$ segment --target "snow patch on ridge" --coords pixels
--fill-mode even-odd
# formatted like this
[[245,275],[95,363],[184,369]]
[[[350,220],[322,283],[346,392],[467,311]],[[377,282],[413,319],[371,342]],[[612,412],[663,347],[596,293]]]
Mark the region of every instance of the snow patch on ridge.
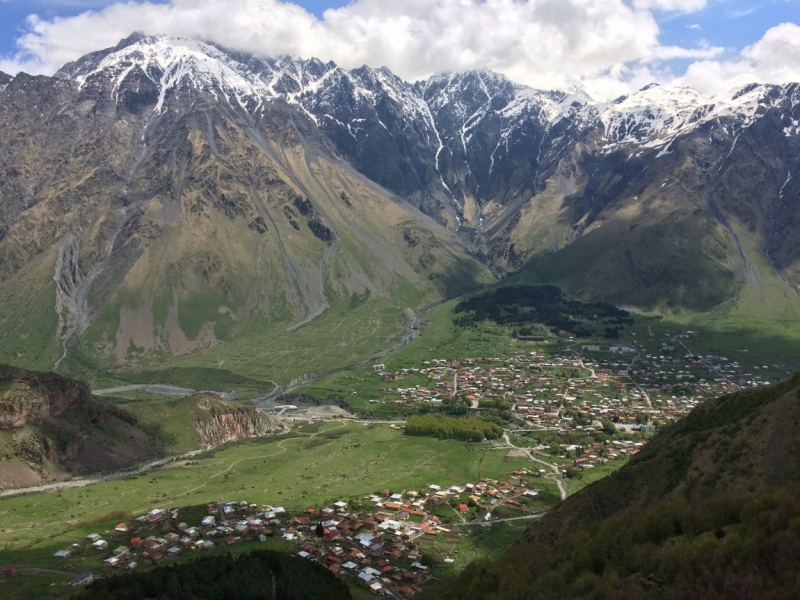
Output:
[[131,45],[111,53],[95,64],[88,64],[72,75],[72,79],[82,88],[92,84],[99,77],[112,80],[111,93],[116,102],[126,77],[137,67],[150,79],[159,86],[159,98],[154,110],[159,113],[163,110],[164,102],[168,92],[178,87],[185,81],[196,88],[215,88],[223,92],[230,104],[232,98],[245,109],[250,102],[258,104],[265,99],[273,99],[275,95],[261,79],[249,68],[214,46],[197,40],[162,36],[149,36],[140,39]]
[[751,85],[714,97],[708,97],[693,89],[664,86],[653,84],[629,96],[620,98],[604,106],[599,115],[603,125],[605,142],[603,149],[606,153],[632,146],[647,148],[666,148],[678,137],[691,132],[707,122],[723,118],[736,119],[741,128],[747,128],[765,113],[765,109],[771,107],[776,101],[769,93],[772,85]]
[[[367,116],[392,135],[413,125],[435,153],[435,167],[444,188],[448,189],[440,169],[441,153],[454,141],[462,147],[468,170],[473,171],[476,131],[494,131],[498,138],[485,166],[491,174],[514,140],[529,134],[532,124],[546,132],[539,152],[542,157],[562,139],[573,139],[601,122],[603,153],[623,150],[632,157],[638,150],[659,149],[658,157],[668,154],[674,140],[715,119],[726,132],[730,121],[736,121],[735,135],[751,125],[771,107],[788,99],[792,104],[783,132],[786,137],[800,134],[795,106],[800,104],[800,87],[795,84],[779,86],[753,84],[712,98],[690,88],[649,85],[635,93],[607,103],[596,102],[582,87],[574,86],[567,91],[539,90],[516,84],[500,74],[484,71],[439,74],[416,84],[405,82],[385,68],[342,69],[333,63],[288,57],[261,59],[192,39],[163,36],[140,36],[126,46],[103,54],[90,55],[64,70],[81,88],[95,85],[108,88],[116,103],[133,73],[148,78],[159,89],[154,111],[161,114],[171,92],[204,90],[233,107],[254,114],[266,103],[281,99],[300,108],[316,125],[341,128],[359,142],[368,134],[362,123]],[[387,104],[403,122],[385,120]]]

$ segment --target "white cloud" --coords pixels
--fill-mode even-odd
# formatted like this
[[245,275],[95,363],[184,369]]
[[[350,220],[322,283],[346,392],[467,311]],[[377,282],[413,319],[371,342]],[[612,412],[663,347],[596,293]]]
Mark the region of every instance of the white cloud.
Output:
[[735,60],[723,61],[704,60],[694,63],[689,66],[684,76],[677,79],[675,83],[695,87],[709,93],[720,93],[742,85],[754,82],[771,83],[783,83],[800,81],[800,26],[793,23],[784,23],[768,30],[760,41],[745,48]]
[[401,3],[382,0],[359,0],[343,8],[326,11],[321,21],[298,6],[273,0],[173,0],[168,5],[128,2],[69,18],[47,20],[36,17],[28,18],[29,31],[17,41],[21,52],[14,60],[20,67],[37,72],[51,72],[91,50],[110,46],[135,30],[208,39],[238,49],[264,55],[290,54],[331,59],[344,66],[386,65],[403,77],[414,79],[436,72],[480,67],[494,69],[536,85],[562,85],[570,78],[592,76],[614,65],[650,56],[658,44],[658,27],[650,12],[633,9],[622,0],[530,0],[526,2],[515,0],[407,0]]
[[761,6],[750,6],[745,8],[737,9],[732,9],[727,12],[727,17],[730,19],[736,19],[751,15],[761,9]]
[[710,47],[702,45],[693,49],[674,46],[660,46],[655,49],[653,55],[655,59],[663,61],[678,59],[710,59],[718,57],[726,51],[721,47]]
[[[0,60],[0,71],[49,73],[91,51],[112,46],[135,30],[199,38],[260,55],[288,54],[332,60],[345,67],[386,65],[405,79],[414,80],[436,72],[482,68],[503,72],[511,79],[537,87],[562,87],[581,79],[595,94],[616,95],[653,81],[670,81],[676,79],[662,63],[675,59],[697,60],[691,79],[704,91],[710,88],[702,79],[700,68],[725,70],[735,63],[717,62],[723,49],[710,47],[687,48],[659,45],[659,27],[652,10],[692,12],[704,8],[706,0],[467,0],[356,0],[344,8],[327,10],[321,20],[296,5],[278,0],[172,0],[164,5],[130,0],[68,18],[28,17],[27,32],[18,39],[19,54]],[[736,64],[762,64],[755,44]]]

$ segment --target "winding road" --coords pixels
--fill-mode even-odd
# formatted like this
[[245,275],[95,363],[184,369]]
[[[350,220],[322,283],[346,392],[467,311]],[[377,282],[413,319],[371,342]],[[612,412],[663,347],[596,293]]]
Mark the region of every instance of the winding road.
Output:
[[644,397],[647,403],[650,410],[652,411],[653,407],[651,399],[649,395],[643,387],[630,376],[630,370],[634,365],[637,359],[641,357],[641,352],[637,347],[637,353],[636,355],[626,369],[624,373],[631,381],[637,388]]
[[160,395],[185,397],[200,393],[213,393],[227,400],[233,400],[235,397],[235,392],[226,392],[197,390],[165,384],[137,384],[101,389],[91,391],[93,394],[102,396],[115,394],[129,391],[142,390],[154,394]]
[[526,448],[517,447],[511,443],[507,432],[504,432],[503,437],[509,447],[524,452],[528,458],[547,467],[552,470],[555,475],[555,478],[551,475],[547,476],[548,479],[554,479],[559,489],[562,503],[566,499],[568,495],[563,483],[560,470],[557,466],[534,457],[530,451]]

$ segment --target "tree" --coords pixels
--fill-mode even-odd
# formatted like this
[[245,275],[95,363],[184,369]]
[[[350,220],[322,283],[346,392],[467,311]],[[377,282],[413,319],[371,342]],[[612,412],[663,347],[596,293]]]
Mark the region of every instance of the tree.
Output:
[[315,535],[320,538],[324,536],[324,529],[321,522],[319,522],[316,527],[315,530]]

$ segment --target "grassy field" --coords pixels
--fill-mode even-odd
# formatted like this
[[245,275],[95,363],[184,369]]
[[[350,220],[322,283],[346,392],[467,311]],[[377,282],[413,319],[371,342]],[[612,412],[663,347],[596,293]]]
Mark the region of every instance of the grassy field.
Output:
[[26,546],[75,528],[82,522],[90,522],[115,513],[141,513],[155,507],[198,504],[214,500],[232,499],[297,508],[317,505],[342,498],[357,497],[388,487],[397,491],[417,489],[429,483],[453,485],[466,483],[481,477],[498,477],[531,464],[528,459],[512,458],[503,463],[506,452],[492,450],[486,445],[475,445],[470,453],[462,442],[419,437],[409,438],[389,426],[330,423],[313,432],[289,434],[297,437],[265,438],[200,455],[186,464],[138,476],[59,492],[9,498],[0,501],[0,538],[6,546]]
[[514,341],[511,337],[511,327],[496,325],[488,322],[478,327],[457,330],[453,323],[453,310],[462,298],[440,305],[424,316],[421,322],[420,335],[404,348],[381,360],[393,369],[413,366],[419,360],[466,357],[493,357],[520,351],[542,349],[546,352],[553,352],[559,347],[560,341],[554,337],[549,343],[535,344]]
[[565,480],[566,488],[569,495],[572,495],[582,489],[595,482],[608,476],[620,468],[627,463],[627,459],[623,458],[618,458],[601,465],[597,465],[590,469],[579,471],[575,476],[570,479]]
[[177,360],[166,360],[163,368],[149,367],[140,371],[125,371],[110,369],[98,369],[89,362],[82,359],[78,348],[69,355],[63,370],[65,374],[88,381],[95,388],[113,387],[133,383],[165,383],[206,390],[235,390],[241,399],[258,397],[271,391],[277,383],[283,383],[306,373],[330,371],[359,364],[370,356],[379,354],[396,346],[408,328],[409,320],[403,313],[403,307],[381,300],[374,300],[353,307],[348,303],[340,303],[313,320],[293,330],[282,325],[254,319],[230,341],[211,351],[199,352]]
[[446,554],[453,557],[454,562],[450,563],[439,562],[434,564],[432,573],[437,577],[445,577],[454,575],[472,561],[481,558],[497,558],[524,533],[525,529],[530,525],[531,521],[497,522],[489,527],[466,527],[458,537],[437,536],[431,539],[420,539],[420,546],[423,552],[432,555],[441,555]]

